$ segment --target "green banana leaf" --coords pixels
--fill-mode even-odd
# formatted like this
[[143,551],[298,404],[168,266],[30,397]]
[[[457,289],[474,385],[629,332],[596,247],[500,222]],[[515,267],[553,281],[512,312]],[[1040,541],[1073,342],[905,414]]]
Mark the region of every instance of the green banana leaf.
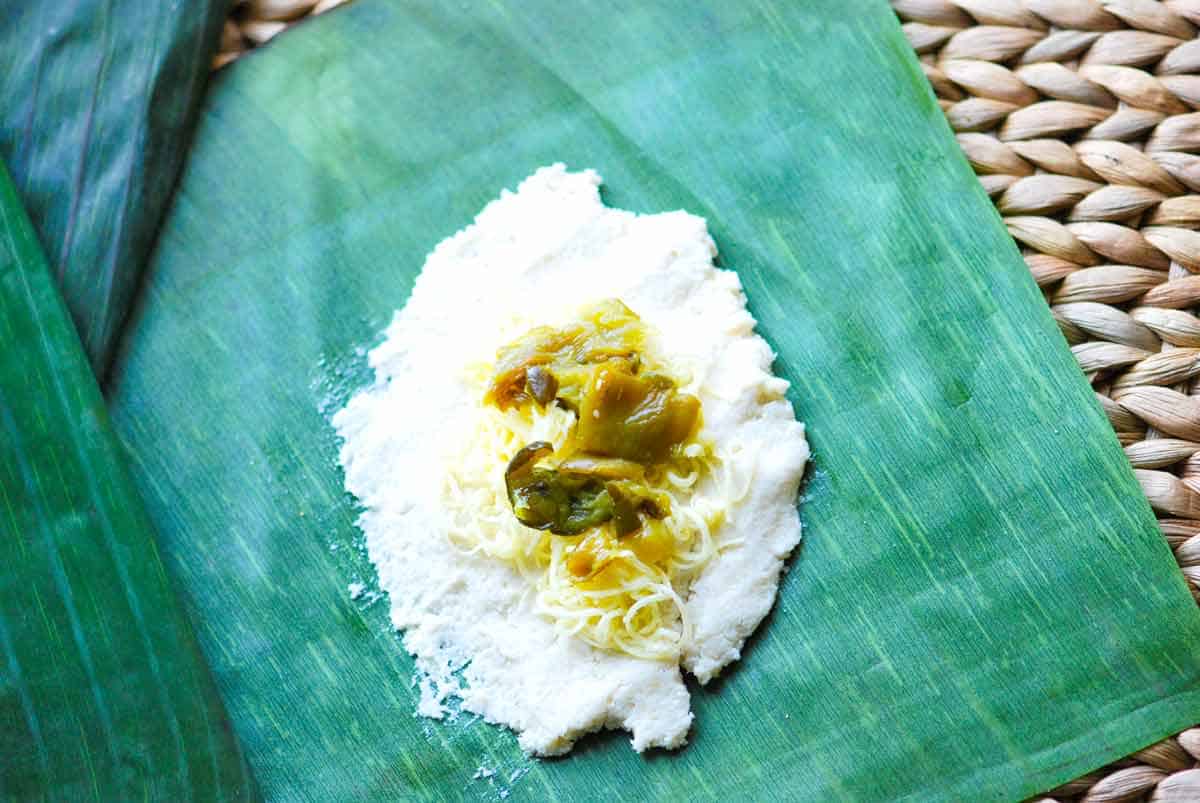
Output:
[[187,151],[186,146],[230,0],[190,0],[185,4],[127,0],[15,0],[0,9],[0,156],[7,164],[28,211],[97,377],[103,377]]
[[[963,160],[889,8],[879,2],[661,2],[476,4],[359,0],[224,70],[211,91],[188,165],[114,368],[110,401],[133,471],[260,789],[268,799],[835,799],[1014,800],[1072,778],[1192,723],[1200,709],[1200,619],[1117,444],[1004,228]],[[727,677],[696,694],[692,744],[677,754],[634,755],[620,734],[589,738],[566,760],[529,761],[509,733],[465,715],[440,724],[416,718],[411,662],[387,622],[387,601],[371,593],[352,600],[346,585],[372,579],[339,470],[329,416],[369,376],[362,356],[406,297],[426,252],[537,166],[558,160],[603,172],[609,204],[648,213],[683,208],[707,217],[726,266],[737,270],[816,452],[801,511],[807,534],[766,627]]]
[[0,368],[0,628],[0,800],[233,800],[253,797],[254,789],[211,675],[164,570],[148,520],[122,460],[100,393],[8,174],[0,164]]

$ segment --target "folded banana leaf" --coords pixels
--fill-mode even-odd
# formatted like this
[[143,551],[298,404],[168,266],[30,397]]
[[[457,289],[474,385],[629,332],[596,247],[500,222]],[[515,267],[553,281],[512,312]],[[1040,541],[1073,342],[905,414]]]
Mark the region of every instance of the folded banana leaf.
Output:
[[7,172],[0,166],[0,396],[0,668],[0,800],[230,800],[252,798],[254,790],[204,658],[164,570],[149,523],[126,470],[97,385]]
[[0,9],[0,158],[6,162],[28,211],[96,374],[104,375],[187,150],[187,142],[230,0],[190,0],[187,4],[123,0],[15,0]]
[[[1122,454],[1005,230],[963,160],[892,14],[883,2],[721,2],[453,4],[412,0],[361,0],[305,26],[226,70],[211,91],[188,166],[115,366],[110,402],[169,567],[182,589],[241,743],[265,796],[282,799],[774,799],[1014,800],[1069,779],[1192,723],[1200,709],[1200,619]],[[426,252],[535,167],[559,160],[603,173],[608,203],[646,213],[683,208],[707,217],[726,266],[737,270],[811,437],[816,462],[801,512],[807,536],[765,630],[722,681],[696,693],[692,744],[677,754],[635,755],[619,735],[590,738],[565,760],[529,761],[511,734],[464,715],[442,724],[416,718],[412,665],[388,624],[386,599],[348,594],[347,584],[371,581],[327,418],[368,375],[363,354],[407,295]]]

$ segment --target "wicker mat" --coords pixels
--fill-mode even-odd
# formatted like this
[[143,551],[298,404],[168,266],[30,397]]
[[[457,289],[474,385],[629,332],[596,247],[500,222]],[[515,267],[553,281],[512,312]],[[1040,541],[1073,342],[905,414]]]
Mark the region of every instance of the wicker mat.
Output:
[[[997,206],[1121,441],[1194,595],[1200,601],[1200,318],[1193,314],[1200,305],[1200,154],[1200,79],[1199,0],[890,0],[968,160]],[[1113,803],[1147,800],[1176,803],[1200,801],[1200,725],[1051,791],[1038,800]],[[345,0],[240,0],[226,26],[214,67],[222,66],[303,18],[343,4]]]

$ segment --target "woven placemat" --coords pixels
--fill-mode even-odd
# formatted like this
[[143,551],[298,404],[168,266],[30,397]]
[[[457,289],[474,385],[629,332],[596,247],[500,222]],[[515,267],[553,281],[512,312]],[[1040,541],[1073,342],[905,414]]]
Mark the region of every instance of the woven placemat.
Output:
[[[997,206],[1128,455],[1191,590],[1200,601],[1200,317],[1200,197],[1200,148],[1200,0],[890,0],[968,160]],[[1038,801],[1200,803],[1200,725],[1049,792]],[[240,0],[225,25],[216,69],[303,19],[341,5],[348,0]]]
[[[1000,212],[1120,440],[1194,596],[1200,599],[1200,320],[1195,314],[1200,294],[1200,155],[1200,77],[1199,0],[890,0],[964,152]],[[1049,799],[1095,801],[1200,801],[1200,728],[1194,728],[1049,793]]]

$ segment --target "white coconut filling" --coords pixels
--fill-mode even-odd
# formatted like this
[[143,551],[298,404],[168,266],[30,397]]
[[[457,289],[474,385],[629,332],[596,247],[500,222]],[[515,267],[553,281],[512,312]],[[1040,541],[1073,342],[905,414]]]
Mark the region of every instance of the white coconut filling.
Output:
[[[632,731],[634,749],[681,746],[693,720],[679,665],[706,683],[732,661],[773,603],[783,562],[801,537],[795,499],[808,452],[803,430],[784,395],[789,384],[771,374],[772,351],[754,331],[737,275],[711,264],[716,251],[702,219],[682,212],[642,216],[602,205],[595,171],[571,173],[559,165],[541,169],[485,208],[472,225],[438,245],[429,256],[409,300],[369,358],[377,379],[335,416],[347,486],[365,508],[359,522],[397,627],[422,676],[421,714],[440,717],[447,695],[461,698],[463,708],[518,731],[523,748],[538,754],[562,754],[581,734],[607,727]],[[480,405],[480,368],[494,360],[496,349],[535,325],[561,325],[581,308],[605,298],[619,298],[653,328],[655,351],[689,378],[682,389],[700,398],[703,409],[702,443],[711,444],[712,459],[701,467],[668,475],[676,553],[667,572],[646,571],[628,588],[584,594],[562,568],[565,541],[516,523],[504,494],[503,467],[517,447],[538,439],[560,444],[575,421],[567,410],[500,411]]]

